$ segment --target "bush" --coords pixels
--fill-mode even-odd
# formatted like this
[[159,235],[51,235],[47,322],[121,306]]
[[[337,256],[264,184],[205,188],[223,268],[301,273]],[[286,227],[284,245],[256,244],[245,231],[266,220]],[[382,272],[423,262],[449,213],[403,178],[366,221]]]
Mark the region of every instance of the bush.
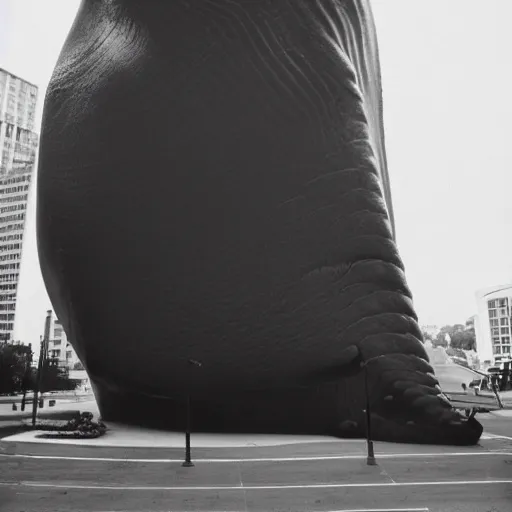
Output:
[[30,371],[30,366],[32,355],[30,346],[24,345],[15,345],[4,342],[0,342],[0,394],[14,395],[21,392],[26,385]]
[[55,433],[41,434],[37,435],[38,438],[96,438],[104,435],[107,429],[105,425],[100,421],[97,422],[93,421],[93,414],[89,412],[83,412],[78,416],[66,422],[61,421],[45,422],[40,422],[36,425],[35,429]]

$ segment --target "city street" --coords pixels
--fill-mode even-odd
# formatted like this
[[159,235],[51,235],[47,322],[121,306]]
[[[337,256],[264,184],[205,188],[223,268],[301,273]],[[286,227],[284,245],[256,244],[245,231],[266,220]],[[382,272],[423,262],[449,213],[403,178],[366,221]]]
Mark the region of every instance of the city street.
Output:
[[486,429],[480,445],[473,447],[449,447],[374,443],[378,466],[366,466],[365,442],[361,440],[345,440],[275,446],[204,448],[193,449],[194,468],[181,467],[183,450],[179,448],[78,446],[68,444],[0,442],[0,512],[89,511],[264,511],[409,511],[510,512],[512,508],[512,444],[510,410],[481,416]]
[[512,512],[512,278],[510,226],[512,75],[510,71],[512,0],[491,1],[367,0],[0,0],[0,512]]
[[508,436],[512,441],[512,409],[501,411],[497,411],[487,414],[478,414],[477,417],[478,421],[484,425],[484,435],[491,435]]

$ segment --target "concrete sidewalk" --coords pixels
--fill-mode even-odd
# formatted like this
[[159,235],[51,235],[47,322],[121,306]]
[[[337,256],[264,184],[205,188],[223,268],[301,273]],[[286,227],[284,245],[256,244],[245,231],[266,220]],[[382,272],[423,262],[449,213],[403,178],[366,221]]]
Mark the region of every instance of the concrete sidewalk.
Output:
[[[182,448],[184,443],[184,433],[119,424],[107,421],[108,432],[103,436],[95,439],[47,439],[35,437],[43,431],[25,431],[8,437],[4,437],[2,441],[9,443],[17,443],[39,444],[59,446],[66,445],[77,445],[87,447],[116,448],[167,449]],[[341,442],[347,449],[352,450],[356,445],[362,447],[363,440],[343,439],[327,436],[304,435],[250,434],[224,434],[202,433],[192,432],[193,443],[196,448],[250,448],[295,445],[328,445],[334,443],[339,447]],[[90,400],[86,402],[75,403],[57,403],[55,407],[38,410],[38,419],[62,419],[78,411],[82,412],[87,411],[93,413],[94,419],[98,419],[99,413],[95,400]],[[5,425],[11,427],[17,425],[21,427],[30,423],[31,409],[22,413],[15,411],[10,415]],[[512,418],[512,410],[498,410],[485,416],[500,418]]]
[[[36,437],[44,431],[26,431],[1,439],[0,445],[15,447],[25,446],[30,451],[37,445],[52,452],[94,449],[101,453],[121,453],[125,454],[129,451],[138,451],[145,454],[147,458],[158,458],[161,453],[181,453],[184,447],[185,439],[184,432],[159,430],[106,422],[108,429],[104,436],[94,439],[77,439],[73,438],[49,439]],[[324,453],[363,453],[366,449],[366,439],[343,439],[335,437],[316,435],[288,435],[251,433],[243,434],[228,433],[224,434],[197,432],[192,432],[191,439],[194,449],[218,454],[239,452],[246,454],[250,452],[255,453],[263,449],[265,454],[270,455],[277,452],[306,453],[312,450]],[[467,447],[463,446],[421,445],[404,444],[375,441],[376,450],[408,452],[452,451],[457,452],[486,450],[490,442],[497,448],[510,447],[510,438],[484,432],[478,446]],[[486,417],[511,418],[512,414],[490,413]]]
[[[3,439],[4,442],[11,442],[38,443],[106,447],[175,448],[181,448],[184,444],[184,433],[136,427],[106,422],[108,430],[104,436],[94,439],[46,439],[36,437],[43,431],[27,431]],[[294,444],[329,443],[339,443],[341,439],[327,436],[303,435],[251,434],[228,434],[198,433],[194,432],[192,436],[194,446],[200,448],[222,448],[280,446]],[[353,443],[360,444],[361,440],[346,439],[342,442],[349,444]]]
[[[35,437],[43,431],[26,431],[3,439],[2,441],[20,443],[40,443],[62,445],[72,445],[106,447],[175,448],[181,448],[184,443],[184,433],[145,428],[109,422],[105,422],[109,430],[104,436],[94,439],[47,439]],[[194,446],[200,448],[260,447],[269,446],[280,446],[294,444],[301,444],[339,442],[338,438],[326,436],[274,435],[260,434],[227,434],[193,433]],[[38,419],[57,419],[64,413],[71,414],[76,411],[93,413],[95,420],[100,416],[95,400],[84,402],[57,403],[54,407],[38,410]],[[5,416],[12,423],[21,425],[30,423],[31,409],[24,412],[12,411]],[[356,440],[346,440],[348,444]]]
[[[175,448],[183,446],[184,433],[138,427],[110,422],[105,422],[109,430],[104,436],[94,439],[41,439],[36,437],[42,431],[27,431],[2,440],[6,441],[36,443],[75,444],[91,446]],[[301,443],[318,443],[339,441],[339,439],[325,436],[274,435],[258,434],[223,434],[193,433],[195,447],[241,447],[274,446]],[[93,413],[95,420],[100,416],[95,400],[91,400],[87,402],[57,404],[49,410],[40,410],[37,416],[41,419],[48,419],[55,418],[65,412],[71,413],[75,410],[85,411]],[[21,422],[31,418],[31,412],[26,411],[20,415],[11,415],[12,420],[16,419]]]

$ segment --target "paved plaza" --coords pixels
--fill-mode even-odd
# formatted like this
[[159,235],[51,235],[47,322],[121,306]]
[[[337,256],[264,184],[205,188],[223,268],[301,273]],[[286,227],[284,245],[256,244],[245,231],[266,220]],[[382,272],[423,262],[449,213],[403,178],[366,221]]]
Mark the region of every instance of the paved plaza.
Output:
[[[480,445],[472,447],[449,447],[375,442],[378,466],[366,465],[366,445],[364,440],[343,440],[321,436],[219,435],[199,433],[192,434],[192,456],[195,466],[191,468],[182,467],[184,452],[184,434],[108,424],[109,430],[105,436],[90,440],[41,440],[31,431],[5,437],[0,442],[0,512],[101,511],[143,511],[147,512],[180,511],[276,511],[445,512],[511,512],[512,506],[512,411],[500,411],[480,416],[485,428]],[[80,410],[94,410],[94,402],[79,403]],[[60,405],[62,411],[73,404]]]

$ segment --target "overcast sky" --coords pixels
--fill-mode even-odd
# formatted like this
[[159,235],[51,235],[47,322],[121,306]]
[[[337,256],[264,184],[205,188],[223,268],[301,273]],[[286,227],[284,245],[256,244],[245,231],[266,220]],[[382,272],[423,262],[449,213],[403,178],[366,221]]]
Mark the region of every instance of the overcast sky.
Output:
[[[399,247],[421,324],[462,323],[476,311],[475,292],[478,288],[512,281],[511,203],[512,185],[511,151],[512,79],[510,52],[512,45],[512,0],[373,0],[379,40],[383,80],[386,141]],[[0,66],[38,85],[40,89],[39,115],[40,120],[45,90],[60,50],[79,5],[78,0],[0,0]],[[27,234],[19,296],[19,314],[15,336],[25,342],[37,341],[43,330],[45,311],[50,306],[39,271],[35,240],[34,204],[33,200],[28,213]]]

